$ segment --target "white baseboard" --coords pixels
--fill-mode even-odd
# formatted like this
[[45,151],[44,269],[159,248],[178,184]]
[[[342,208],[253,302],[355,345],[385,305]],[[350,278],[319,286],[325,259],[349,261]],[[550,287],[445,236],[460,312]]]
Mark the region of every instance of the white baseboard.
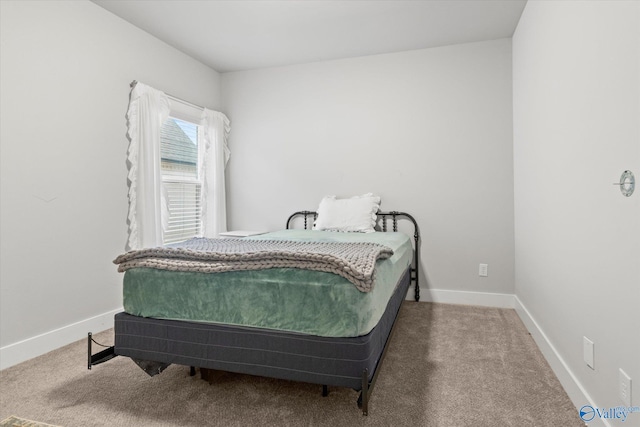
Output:
[[[585,405],[590,405],[595,408],[596,406],[594,402],[575,376],[567,364],[557,351],[547,336],[516,295],[514,297],[515,303],[514,308],[527,329],[530,332],[538,347],[547,361],[577,410]],[[596,417],[588,423],[589,427],[611,427],[611,424],[605,419]]]
[[0,349],[0,370],[10,367],[79,340],[87,336],[88,331],[96,333],[113,327],[115,314],[124,310],[121,308],[115,310],[56,329],[1,348]]
[[[514,294],[508,294],[480,292],[463,291],[420,288],[420,300],[430,302],[482,306],[504,308],[514,308]],[[413,286],[408,295],[413,298]]]

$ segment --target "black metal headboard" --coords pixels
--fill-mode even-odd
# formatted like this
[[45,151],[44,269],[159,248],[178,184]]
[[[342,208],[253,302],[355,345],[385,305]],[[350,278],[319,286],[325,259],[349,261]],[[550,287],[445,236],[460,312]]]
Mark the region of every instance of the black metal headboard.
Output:
[[[420,236],[418,224],[412,215],[404,212],[394,211],[388,212],[377,212],[377,224],[382,232],[392,231],[397,233],[398,229],[398,218],[407,219],[413,224],[414,230],[414,257],[413,264],[411,268],[411,279],[415,285],[415,300],[419,301],[420,296],[419,283],[419,250]],[[293,219],[300,216],[304,217],[304,229],[311,229],[318,215],[317,212],[304,210],[293,213],[287,220],[285,229],[289,229]],[[392,229],[388,231],[388,220],[391,221]],[[309,217],[314,218],[309,225]]]

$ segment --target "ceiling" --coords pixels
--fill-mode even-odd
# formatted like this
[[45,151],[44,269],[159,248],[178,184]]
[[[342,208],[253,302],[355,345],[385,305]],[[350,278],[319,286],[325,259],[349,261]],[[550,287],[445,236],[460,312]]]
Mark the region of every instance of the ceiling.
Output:
[[280,66],[387,53],[512,37],[527,0],[373,0],[289,0],[285,1],[257,0],[214,1],[210,0],[92,0],[98,5],[218,71],[226,72]]

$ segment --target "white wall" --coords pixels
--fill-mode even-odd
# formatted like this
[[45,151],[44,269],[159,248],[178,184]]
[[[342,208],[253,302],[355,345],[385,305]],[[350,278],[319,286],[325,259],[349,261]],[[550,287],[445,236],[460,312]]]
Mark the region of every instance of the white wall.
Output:
[[[513,208],[511,42],[509,38],[494,41],[277,68],[222,74],[222,93],[225,110],[232,122],[230,145],[232,154],[228,169],[228,215],[231,229],[282,229],[289,214],[298,209],[316,209],[321,198],[329,193],[344,196],[373,192],[382,196],[382,209],[407,211],[416,217],[422,232],[422,262],[427,281],[422,288],[513,294]],[[480,262],[489,264],[489,278],[478,277],[478,266]]]
[[219,109],[220,91],[218,73],[163,43],[92,3],[85,1],[4,1],[0,2],[1,54],[1,185],[0,364],[4,367],[81,338],[92,328],[106,328],[112,320],[112,311],[121,307],[121,276],[111,261],[124,250],[126,237],[127,191],[125,158],[128,144],[125,121],[130,82],[135,79],[197,104]]
[[[513,39],[516,295],[587,396],[601,408],[623,405],[618,396],[618,368],[625,370],[633,379],[633,404],[640,404],[640,189],[626,199],[614,184],[626,168],[640,176],[640,2],[562,2],[528,1]],[[595,342],[595,371],[583,363],[582,336]],[[640,414],[634,414],[635,423],[640,422]],[[583,400],[575,405],[590,403]]]

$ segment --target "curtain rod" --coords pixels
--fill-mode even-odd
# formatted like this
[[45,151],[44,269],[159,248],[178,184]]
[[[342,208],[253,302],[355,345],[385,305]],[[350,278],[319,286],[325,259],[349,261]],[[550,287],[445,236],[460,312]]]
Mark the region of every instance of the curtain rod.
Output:
[[[189,106],[197,108],[203,110],[206,108],[192,103],[178,97],[172,95],[165,92],[162,92],[166,95],[174,100]],[[130,84],[130,86],[133,90],[133,88],[138,82],[137,80],[133,80]]]

